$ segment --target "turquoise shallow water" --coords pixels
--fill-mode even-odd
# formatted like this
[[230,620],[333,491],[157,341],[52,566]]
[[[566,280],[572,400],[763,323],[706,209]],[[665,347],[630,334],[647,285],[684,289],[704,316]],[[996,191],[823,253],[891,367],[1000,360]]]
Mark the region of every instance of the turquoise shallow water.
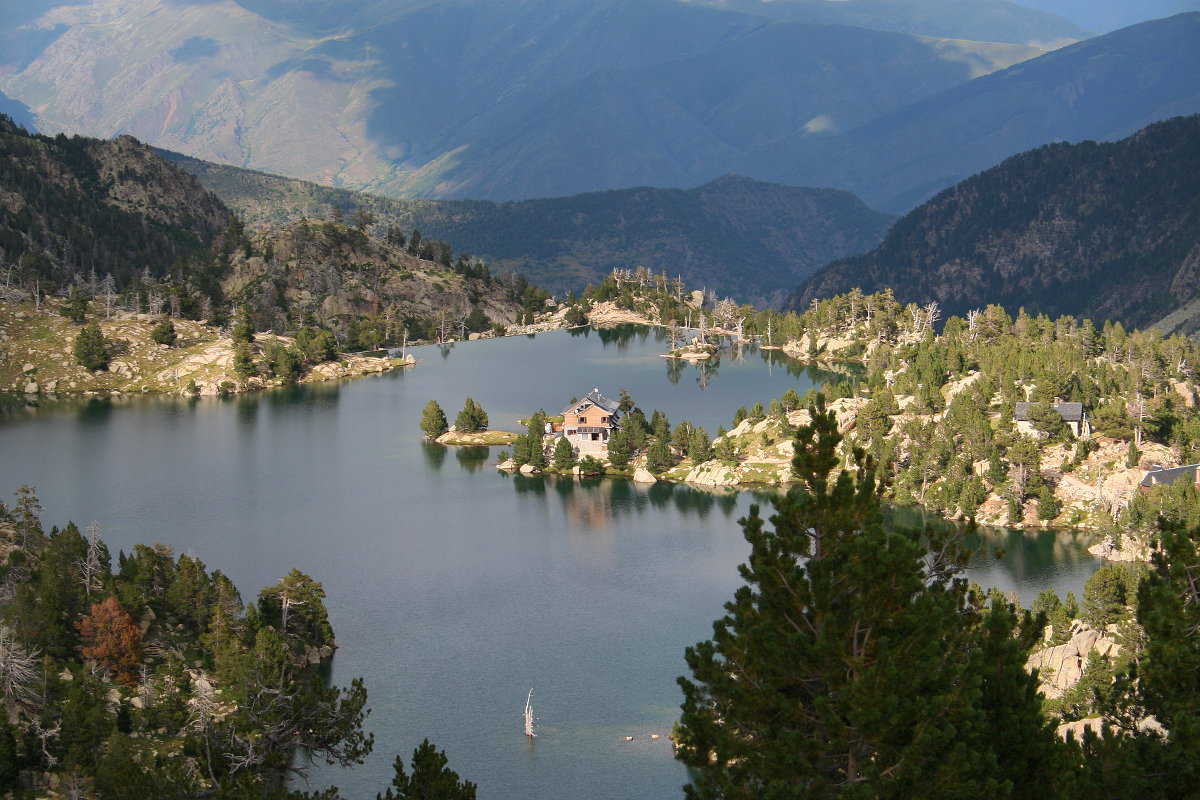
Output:
[[[736,566],[749,552],[735,521],[762,498],[749,493],[714,494],[679,486],[515,477],[495,471],[486,448],[448,449],[421,443],[417,422],[426,401],[436,398],[452,418],[469,394],[488,410],[493,427],[519,430],[516,420],[540,406],[553,413],[594,386],[613,397],[626,387],[645,411],[661,407],[675,424],[685,417],[714,433],[736,410],[837,376],[791,366],[774,354],[747,352],[704,367],[666,362],[657,332],[629,327],[618,332],[565,332],[414,350],[421,362],[411,371],[351,382],[225,399],[7,403],[0,410],[0,491],[10,494],[23,483],[36,486],[51,524],[99,522],[113,551],[142,542],[165,541],[231,576],[248,599],[295,566],[323,582],[340,648],[331,667],[335,682],[366,678],[377,750],[363,767],[315,773],[314,787],[335,783],[351,797],[371,798],[390,782],[393,755],[410,753],[425,736],[447,751],[453,768],[480,785],[480,798],[673,798],[687,778],[666,737],[677,714],[683,647],[707,636],[738,583]],[[971,577],[1030,599],[1046,586],[1078,594],[1097,562],[1084,552],[1085,540],[1068,534],[992,532],[987,543],[1005,547],[1002,561],[980,560]],[[531,743],[522,734],[522,708],[531,686],[540,736]]]

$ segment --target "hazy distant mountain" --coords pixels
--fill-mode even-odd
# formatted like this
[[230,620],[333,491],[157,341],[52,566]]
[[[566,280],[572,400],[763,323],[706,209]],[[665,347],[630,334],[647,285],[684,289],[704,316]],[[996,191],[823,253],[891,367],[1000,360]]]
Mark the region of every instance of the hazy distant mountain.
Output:
[[[814,136],[847,129],[890,110],[1041,52],[1025,45],[925,38],[885,31],[802,24],[804,3],[777,6],[789,20],[674,0],[426,0],[314,2],[307,0],[230,0],[218,3],[165,0],[8,0],[0,5],[0,89],[35,109],[41,129],[108,136],[127,131],[150,143],[209,159],[340,185],[431,195],[519,197],[644,184],[692,185],[736,169],[744,156],[801,129]],[[1084,34],[1056,19],[989,0],[969,4],[939,3],[979,9],[976,14],[946,13],[953,34],[1004,6],[1004,20],[1023,18],[1020,39],[1047,42]],[[925,5],[914,0],[873,15],[872,26],[914,29],[912,18]],[[536,131],[549,148],[529,150],[521,141]],[[809,3],[808,16],[829,10]]]
[[[847,188],[873,207],[900,213],[944,188],[1021,151],[1052,141],[1111,140],[1126,136],[1152,122],[1179,115],[1200,112],[1200,14],[1192,13],[1148,22],[1076,44],[969,82],[881,117],[840,137],[824,140],[825,153],[791,169],[772,168],[769,164],[745,171],[759,177],[767,171],[788,183]],[[779,146],[775,163],[793,156],[806,146],[802,134]]]
[[[919,35],[980,41],[1017,43],[1050,49],[1089,37],[1094,29],[1086,30],[1060,12],[1049,13],[1038,4],[1029,2],[1019,4],[1002,0],[877,0],[833,1],[829,0],[692,0],[706,5],[774,18],[805,22],[847,25]],[[1165,14],[1151,14],[1131,21],[1135,22]],[[1157,0],[1161,4],[1171,4],[1173,0]],[[1184,4],[1189,0],[1174,0],[1174,4]]]
[[[1065,18],[1036,9],[1033,3],[1018,4],[1004,0],[859,0],[851,2],[831,2],[827,0],[682,0],[691,4],[771,18],[813,23],[852,25],[874,29],[938,37],[1024,44],[1045,47],[1085,38],[1092,34]],[[313,32],[331,32],[344,29],[350,19],[357,26],[368,24],[381,12],[377,0],[341,0],[335,3],[324,0],[239,0],[240,5],[271,20]],[[393,0],[387,7],[402,17],[433,5],[425,0]],[[470,0],[442,4],[442,6],[470,6],[480,11]],[[592,4],[603,8],[604,0]],[[607,2],[609,9],[618,4]],[[1161,3],[1169,0],[1149,0]]]
[[1166,17],[1184,12],[1200,10],[1200,0],[1021,0],[1022,5],[1066,18],[1090,30],[1098,32],[1107,32],[1148,20]]
[[[1200,283],[1200,115],[1159,123],[1116,143],[1051,144],[1017,156],[946,191],[899,220],[874,252],[829,264],[800,288],[789,305],[804,309],[814,297],[829,297],[857,286],[868,292],[892,286],[899,300],[923,304],[936,299],[946,314],[959,314],[994,303],[1038,313],[1119,320],[1128,325],[1145,326],[1198,298]],[[1174,316],[1169,327],[1191,331],[1200,329],[1200,309]]]
[[[619,188],[642,183],[659,186],[689,186],[744,165],[770,164],[756,171],[757,178],[770,179],[772,170],[803,157],[811,141],[858,126],[887,112],[988,71],[1000,48],[1009,48],[1016,61],[1024,55],[1020,46],[948,42],[851,27],[774,22],[697,55],[639,69],[612,70],[593,75],[554,94],[529,112],[455,155],[452,163],[436,163],[405,187],[427,195],[503,199],[567,195],[595,188]],[[787,142],[788,153],[776,157],[780,143]]]
[[867,251],[880,241],[894,218],[871,210],[846,191],[787,187],[729,175],[692,190],[638,188],[516,202],[395,199],[318,186],[312,183],[215,164],[160,150],[161,155],[198,176],[203,184],[236,210],[249,227],[282,225],[302,218],[327,218],[337,206],[348,219],[356,208],[372,212],[379,232],[396,225],[406,235],[416,228],[425,237],[451,242],[456,250],[482,258],[494,269],[519,273],[540,286],[559,293],[596,283],[614,267],[646,266],[743,301],[777,304],[798,282],[831,259]]

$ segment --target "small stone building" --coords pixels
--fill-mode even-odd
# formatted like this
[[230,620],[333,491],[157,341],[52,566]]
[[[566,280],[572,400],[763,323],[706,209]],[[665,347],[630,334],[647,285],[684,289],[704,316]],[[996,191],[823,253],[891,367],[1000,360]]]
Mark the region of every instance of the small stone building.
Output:
[[[1076,438],[1090,438],[1091,430],[1082,402],[1062,402],[1056,399],[1051,407],[1060,414],[1066,424]],[[1031,423],[1029,417],[1030,408],[1035,403],[1027,402],[1016,402],[1014,412],[1014,420],[1018,431],[1026,435],[1038,435]]]
[[1139,489],[1143,492],[1147,492],[1155,485],[1172,485],[1181,480],[1200,485],[1200,464],[1192,464],[1178,467],[1166,468],[1156,465],[1146,474],[1140,484]]
[[561,432],[581,455],[607,452],[607,444],[613,430],[618,426],[620,417],[619,403],[603,396],[596,387],[583,398],[562,409],[563,422]]

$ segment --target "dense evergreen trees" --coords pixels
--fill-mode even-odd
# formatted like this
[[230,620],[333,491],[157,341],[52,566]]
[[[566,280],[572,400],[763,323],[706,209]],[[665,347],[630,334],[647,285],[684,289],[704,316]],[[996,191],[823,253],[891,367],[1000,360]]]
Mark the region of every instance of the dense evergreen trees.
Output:
[[1194,189],[1200,168],[1200,116],[1195,115],[1158,122],[1119,142],[1053,143],[1016,156],[945,191],[898,220],[875,251],[827,265],[807,281],[788,302],[793,309],[807,309],[813,298],[826,298],[857,286],[868,292],[894,286],[904,302],[939,303],[947,314],[964,315],[991,302],[1041,313],[1150,324],[1180,309],[1196,294],[1196,278],[1185,266],[1200,225],[1200,202]]
[[309,666],[332,652],[333,642],[320,584],[295,569],[259,595],[258,603],[246,609],[229,580],[188,555],[176,558],[166,545],[138,546],[131,554],[120,554],[115,575],[95,525],[86,539],[74,525],[43,532],[36,497],[25,488],[12,508],[0,503],[0,686],[7,711],[0,729],[0,789],[12,789],[15,770],[25,769],[94,788],[104,798],[293,796],[281,787],[286,774],[304,774],[314,759],[331,764],[359,764],[372,747],[372,737],[361,729],[367,713],[365,688],[356,680],[348,688],[327,687]]
[[457,415],[454,427],[461,432],[472,432],[487,429],[489,422],[487,412],[471,398],[467,397],[463,408]]
[[714,638],[686,650],[693,679],[679,679],[685,696],[679,730],[680,756],[694,771],[689,798],[1026,796],[1024,788],[1054,786],[1056,753],[1053,735],[1040,715],[1033,678],[1023,671],[1024,647],[1037,632],[1036,623],[1000,602],[986,607],[955,577],[953,564],[928,559],[928,541],[917,532],[891,531],[880,522],[881,488],[863,451],[855,450],[853,471],[842,470],[829,481],[840,462],[836,421],[819,400],[809,425],[800,428],[793,467],[799,484],[778,502],[769,532],[756,507],[742,525],[753,550],[741,573],[746,582],[714,626]]

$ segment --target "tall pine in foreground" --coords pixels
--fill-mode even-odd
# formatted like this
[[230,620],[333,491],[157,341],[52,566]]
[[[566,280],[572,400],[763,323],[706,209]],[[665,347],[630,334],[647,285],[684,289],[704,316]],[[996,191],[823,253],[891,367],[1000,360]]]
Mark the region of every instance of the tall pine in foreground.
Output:
[[930,557],[930,552],[953,552],[953,542],[930,541],[931,534],[893,530],[882,524],[881,489],[862,450],[852,451],[853,470],[841,470],[831,484],[828,477],[842,462],[836,420],[819,395],[810,424],[799,429],[793,466],[797,484],[777,503],[769,531],[755,506],[741,525],[753,550],[740,571],[745,583],[726,606],[728,615],[714,623],[714,636],[685,652],[693,677],[679,679],[685,697],[678,733],[679,757],[693,769],[693,783],[686,787],[688,798],[906,798],[1017,797],[1033,784],[1052,796],[1061,748],[1041,718],[1035,679],[1023,671],[1028,633],[1041,627],[998,601],[993,609],[974,605],[952,559]]
[[1136,652],[1128,671],[1116,680],[1108,707],[1103,708],[1108,726],[1100,737],[1089,730],[1073,747],[1078,768],[1076,797],[1103,797],[1135,797],[1141,800],[1166,800],[1196,796],[1200,773],[1200,544],[1200,530],[1160,519],[1159,549],[1152,555],[1153,569],[1139,584],[1137,595],[1137,619],[1145,634],[1145,644]]

